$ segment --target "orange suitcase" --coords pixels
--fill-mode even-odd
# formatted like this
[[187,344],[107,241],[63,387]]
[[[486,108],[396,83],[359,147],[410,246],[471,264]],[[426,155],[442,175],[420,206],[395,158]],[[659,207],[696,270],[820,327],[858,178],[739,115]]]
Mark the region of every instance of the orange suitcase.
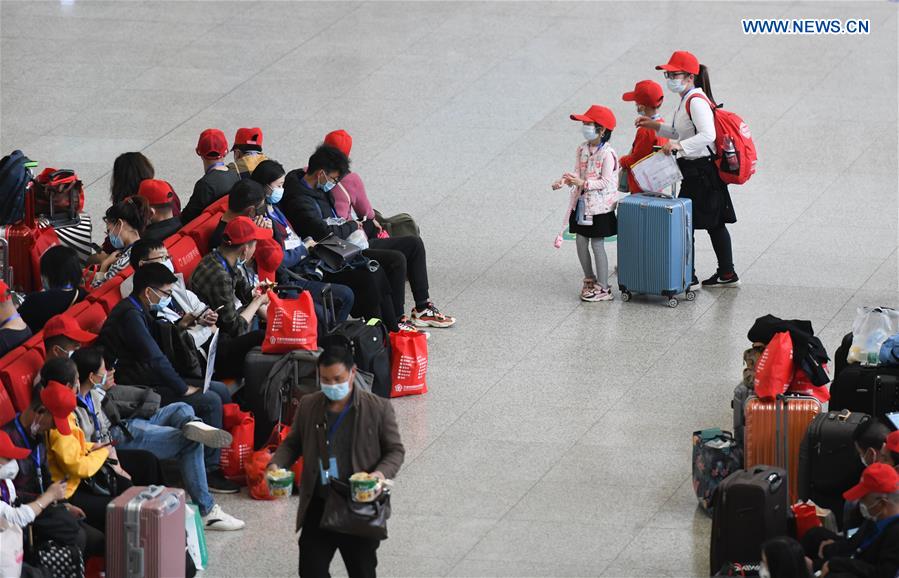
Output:
[[798,476],[799,448],[810,423],[822,410],[822,404],[814,397],[806,396],[784,395],[775,400],[763,400],[751,395],[747,400],[744,407],[745,424],[744,443],[744,461],[746,469],[751,469],[757,465],[780,467],[787,471],[791,505],[798,500]]

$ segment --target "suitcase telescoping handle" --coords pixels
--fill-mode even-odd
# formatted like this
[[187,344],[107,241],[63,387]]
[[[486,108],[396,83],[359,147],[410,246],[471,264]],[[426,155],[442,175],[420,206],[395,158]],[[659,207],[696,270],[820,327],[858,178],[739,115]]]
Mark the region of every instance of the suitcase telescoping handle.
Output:
[[[151,485],[132,498],[125,506],[125,519],[124,524],[126,551],[126,572],[127,578],[142,578],[145,574],[144,549],[140,543],[140,513],[142,506],[145,502],[160,497],[165,489],[165,486]],[[169,514],[178,508],[180,501],[178,497],[170,493],[164,500],[161,510],[163,516]]]
[[784,472],[784,482],[787,483],[786,502],[787,511],[789,511],[791,504],[791,498],[789,488],[789,440],[788,417],[788,407],[786,395],[780,394],[775,397],[775,452],[777,465],[783,468]]

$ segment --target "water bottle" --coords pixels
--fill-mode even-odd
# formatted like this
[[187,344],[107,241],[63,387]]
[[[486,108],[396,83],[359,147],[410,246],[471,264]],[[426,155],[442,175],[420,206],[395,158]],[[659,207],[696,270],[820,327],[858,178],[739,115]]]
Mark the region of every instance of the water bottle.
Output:
[[724,139],[724,150],[723,152],[725,161],[727,165],[728,171],[735,174],[739,173],[740,167],[740,162],[735,150],[733,139],[727,135]]

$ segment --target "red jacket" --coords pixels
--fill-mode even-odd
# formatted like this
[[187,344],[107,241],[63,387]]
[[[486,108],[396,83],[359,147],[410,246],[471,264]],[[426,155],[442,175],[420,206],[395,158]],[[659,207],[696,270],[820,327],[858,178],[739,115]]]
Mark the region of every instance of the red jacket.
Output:
[[[668,139],[660,136],[654,131],[648,128],[639,128],[636,132],[634,141],[630,153],[619,158],[619,162],[622,167],[628,169],[628,184],[630,193],[636,193],[642,190],[629,170],[633,164],[647,156],[653,152],[653,146],[660,146],[665,144]],[[664,119],[659,116],[658,121],[664,123]]]

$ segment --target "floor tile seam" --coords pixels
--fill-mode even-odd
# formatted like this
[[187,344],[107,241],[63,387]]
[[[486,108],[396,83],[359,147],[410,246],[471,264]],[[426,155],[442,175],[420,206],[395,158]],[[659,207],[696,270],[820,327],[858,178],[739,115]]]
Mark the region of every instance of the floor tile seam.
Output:
[[840,311],[841,311],[847,306],[851,304],[856,297],[858,295],[863,291],[865,286],[891,258],[895,258],[897,250],[895,250],[886,257],[874,270],[858,288],[854,289],[852,293],[840,307],[838,307],[828,321],[824,325],[821,330],[822,332],[830,328]]
[[[237,84],[206,106],[197,111],[189,117],[149,143],[140,150],[144,151],[159,142],[195,118],[220,102],[235,91],[251,82],[263,73],[298,50],[326,33],[334,26],[361,8],[361,2],[353,9],[342,15],[329,26],[320,30],[297,45],[288,49],[280,55],[271,60],[266,66],[257,69],[255,73]],[[88,187],[100,181],[113,171],[110,169],[86,185]],[[189,47],[200,40],[196,38],[185,46]],[[224,26],[226,22],[222,22],[211,28]]]

